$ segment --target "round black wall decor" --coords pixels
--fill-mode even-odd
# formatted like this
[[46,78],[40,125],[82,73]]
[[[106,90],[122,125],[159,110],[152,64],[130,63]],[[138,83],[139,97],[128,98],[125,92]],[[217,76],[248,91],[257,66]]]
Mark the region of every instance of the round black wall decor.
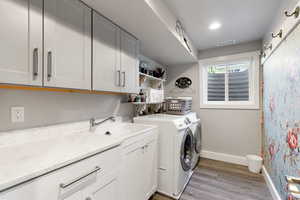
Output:
[[177,79],[175,83],[175,85],[179,88],[183,89],[187,88],[192,85],[192,82],[190,78],[186,77],[181,77]]

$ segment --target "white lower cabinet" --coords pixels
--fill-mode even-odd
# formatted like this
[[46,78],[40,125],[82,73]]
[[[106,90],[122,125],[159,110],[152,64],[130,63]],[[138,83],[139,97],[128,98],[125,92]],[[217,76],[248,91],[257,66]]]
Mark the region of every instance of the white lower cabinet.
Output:
[[35,179],[29,182],[13,188],[0,194],[0,199],[3,200],[73,200],[96,200],[100,199],[100,196],[106,197],[105,200],[117,200],[116,196],[118,191],[119,167],[118,168],[119,159],[121,155],[119,146],[117,147],[79,162],[78,162]]
[[113,173],[105,177],[99,182],[92,185],[84,189],[84,190],[82,193],[82,199],[87,200],[104,200],[102,199],[109,200],[118,200],[118,185],[119,181],[118,177],[118,173],[114,172]]
[[0,193],[0,200],[148,200],[156,190],[157,186],[157,131],[154,129],[124,141],[122,145],[91,157],[52,172]]
[[157,189],[158,167],[157,144],[157,140],[155,139],[146,144],[146,146],[144,150],[144,155],[143,166],[142,168],[144,180],[143,179],[144,184],[143,193],[143,199],[149,199]]
[[157,186],[157,133],[154,131],[148,133],[140,138],[136,138],[129,140],[123,145],[122,154],[121,181],[120,188],[120,199],[125,200],[148,200],[153,194],[156,190]]

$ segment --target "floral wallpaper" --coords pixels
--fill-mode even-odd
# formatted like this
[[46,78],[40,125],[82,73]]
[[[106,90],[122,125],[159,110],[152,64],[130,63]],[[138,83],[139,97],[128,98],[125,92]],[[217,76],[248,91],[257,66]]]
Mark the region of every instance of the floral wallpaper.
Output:
[[265,165],[273,181],[283,200],[292,198],[287,195],[287,184],[285,179],[285,175],[288,175],[300,177],[300,147],[299,143],[300,131],[300,27],[298,27],[292,33],[266,62],[264,65],[264,119],[265,125],[264,148],[264,153]]

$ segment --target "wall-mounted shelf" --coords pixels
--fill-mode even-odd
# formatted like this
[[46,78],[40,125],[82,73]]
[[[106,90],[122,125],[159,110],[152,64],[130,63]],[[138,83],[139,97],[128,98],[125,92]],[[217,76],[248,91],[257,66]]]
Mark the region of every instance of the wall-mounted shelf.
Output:
[[159,78],[146,74],[139,72],[140,76],[143,76],[149,79],[159,81],[165,82],[167,80]]

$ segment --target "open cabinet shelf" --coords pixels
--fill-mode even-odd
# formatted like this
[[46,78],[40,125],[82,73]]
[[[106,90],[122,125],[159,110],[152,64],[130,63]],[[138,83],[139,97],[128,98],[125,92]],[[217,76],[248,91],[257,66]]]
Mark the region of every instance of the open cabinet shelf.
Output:
[[139,72],[140,76],[143,76],[149,79],[159,81],[165,82],[167,80],[159,78],[146,74]]

